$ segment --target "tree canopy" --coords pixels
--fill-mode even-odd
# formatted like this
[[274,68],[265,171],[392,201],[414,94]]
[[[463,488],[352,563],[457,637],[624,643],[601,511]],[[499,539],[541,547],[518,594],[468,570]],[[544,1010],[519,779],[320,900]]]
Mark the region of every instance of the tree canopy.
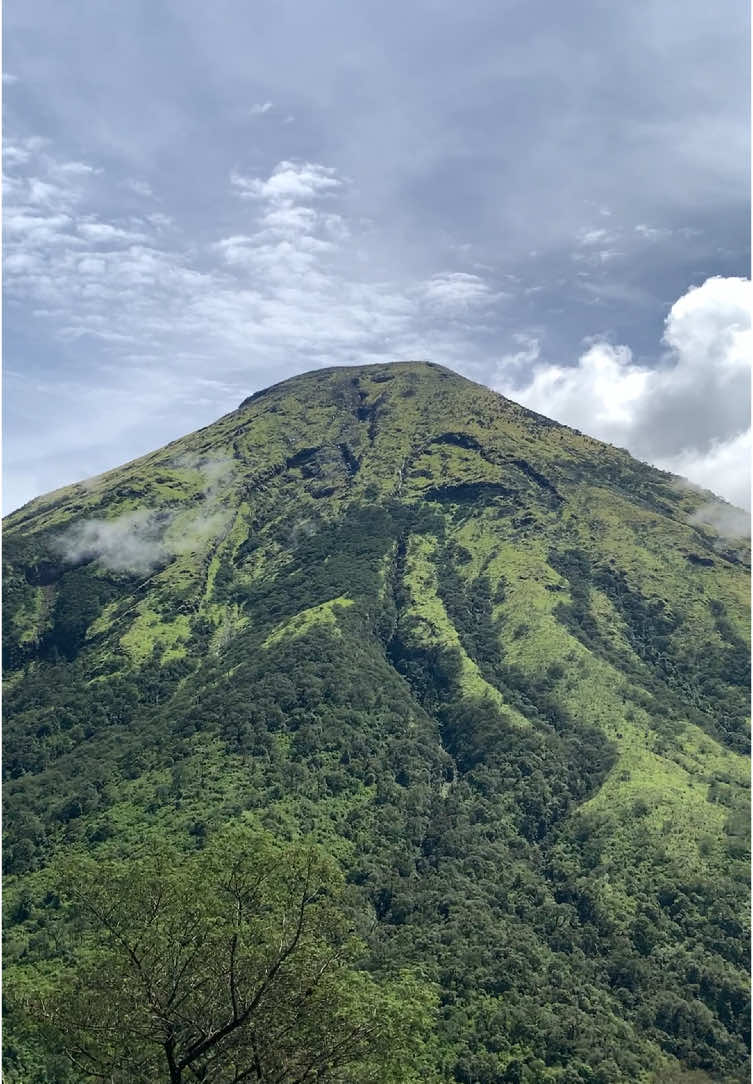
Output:
[[30,1020],[49,1044],[65,1053],[79,1079],[129,1084],[199,1080],[214,1084],[306,1084],[311,1081],[398,1082],[422,1078],[422,1052],[432,1025],[433,996],[430,988],[408,973],[382,980],[357,967],[360,950],[343,897],[343,879],[336,864],[313,845],[276,843],[268,834],[233,826],[189,858],[165,846],[128,861],[112,860],[100,864],[85,856],[68,863],[63,898],[75,936],[63,963],[26,981],[10,996],[24,1003]]

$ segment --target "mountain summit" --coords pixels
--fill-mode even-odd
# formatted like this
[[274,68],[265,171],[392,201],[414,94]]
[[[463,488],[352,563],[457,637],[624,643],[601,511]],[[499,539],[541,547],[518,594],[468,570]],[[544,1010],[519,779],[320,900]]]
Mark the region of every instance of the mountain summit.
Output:
[[[728,506],[619,450],[544,418],[444,368],[426,362],[320,369],[258,392],[216,423],[122,467],[33,501],[5,520],[5,772],[8,965],[20,971],[57,953],[48,929],[56,872],[73,846],[101,855],[129,853],[142,839],[169,836],[191,851],[227,821],[247,818],[284,837],[313,836],[338,859],[367,922],[368,966],[390,961],[413,966],[440,991],[436,1079],[477,1084],[504,1082],[742,1081],[746,1056],[748,552],[744,541],[719,534]],[[23,1037],[10,1042],[8,1080],[60,1080]]]

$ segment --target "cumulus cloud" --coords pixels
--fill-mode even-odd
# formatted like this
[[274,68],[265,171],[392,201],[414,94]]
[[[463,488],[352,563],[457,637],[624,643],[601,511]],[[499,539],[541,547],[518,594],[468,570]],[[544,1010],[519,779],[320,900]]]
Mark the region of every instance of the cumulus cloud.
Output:
[[297,163],[282,160],[275,168],[268,178],[248,177],[235,171],[231,176],[231,183],[242,198],[265,200],[284,203],[302,200],[310,200],[329,194],[341,187],[343,182],[337,175],[335,169],[311,162]]
[[[599,342],[591,345],[575,366],[550,365],[542,362],[535,367],[529,383],[513,391],[498,383],[498,388],[538,412],[555,418],[598,437],[621,444],[630,432],[637,403],[645,397],[649,371],[632,366],[632,356],[628,347]],[[530,349],[526,353],[530,356],[534,351]],[[511,357],[517,361],[519,354]]]
[[539,359],[523,383],[500,365],[496,388],[531,408],[619,446],[656,465],[681,474],[738,504],[749,506],[750,390],[750,361],[753,351],[751,324],[752,284],[745,279],[714,277],[689,290],[675,302],[666,318],[663,340],[668,350],[654,365],[636,364],[629,346],[594,341],[573,366],[549,364]]

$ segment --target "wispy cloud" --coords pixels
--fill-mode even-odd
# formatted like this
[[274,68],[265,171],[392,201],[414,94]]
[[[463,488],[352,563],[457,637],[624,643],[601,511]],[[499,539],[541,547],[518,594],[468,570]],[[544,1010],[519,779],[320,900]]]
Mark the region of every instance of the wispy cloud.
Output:
[[151,198],[154,194],[151,186],[146,180],[135,178],[127,178],[122,181],[122,186],[132,192],[136,195],[145,198]]
[[66,561],[73,564],[93,560],[112,571],[147,574],[176,556],[199,550],[226,528],[233,513],[219,499],[232,481],[237,467],[233,460],[219,456],[184,455],[175,460],[174,467],[195,472],[199,481],[198,500],[186,511],[144,507],[107,519],[93,517],[75,522],[52,540],[53,549]]
[[89,221],[77,223],[77,232],[85,241],[97,244],[129,243],[144,242],[148,240],[148,236],[144,233],[121,228],[105,222]]
[[582,246],[589,246],[600,245],[610,239],[612,235],[607,229],[599,228],[594,229],[588,229],[582,232],[579,238],[579,244]]
[[485,280],[478,275],[461,272],[445,272],[434,275],[420,286],[420,293],[426,303],[433,309],[453,312],[473,309],[486,306],[510,296],[499,291],[493,291]]
[[529,374],[532,366],[539,360],[541,353],[541,342],[538,336],[527,333],[517,333],[513,335],[513,340],[520,349],[515,350],[502,355],[497,365],[497,375],[499,379],[509,380],[516,373]]
[[650,226],[644,223],[639,223],[634,228],[634,232],[641,238],[647,241],[656,242],[666,240],[671,237],[673,231],[665,227],[660,227]]
[[150,509],[138,509],[111,520],[90,519],[77,522],[53,540],[53,548],[69,563],[77,564],[83,561],[96,560],[110,570],[146,574],[166,560],[169,553],[163,541],[164,525]]
[[[709,526],[725,539],[738,539],[750,537],[751,531],[751,520],[750,515],[731,505],[717,500],[710,500],[703,503],[693,514],[690,518],[690,522],[702,526]],[[750,455],[750,446],[743,450]]]

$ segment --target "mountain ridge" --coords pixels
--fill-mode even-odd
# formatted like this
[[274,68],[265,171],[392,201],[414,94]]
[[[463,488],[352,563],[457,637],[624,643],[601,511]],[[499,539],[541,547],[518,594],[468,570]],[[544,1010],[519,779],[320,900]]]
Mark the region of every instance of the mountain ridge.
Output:
[[[325,367],[294,375],[249,395],[233,410],[215,421],[196,430],[191,436],[211,432],[220,424],[240,415],[251,407],[280,397],[288,389],[299,390],[307,386],[316,386],[326,379],[357,378],[359,374],[371,375],[377,384],[390,382],[396,375],[407,374],[415,375],[430,373],[437,374],[441,380],[452,380],[457,387],[467,386],[488,395],[492,401],[505,405],[518,415],[528,417],[539,424],[561,430],[585,440],[590,446],[613,450],[617,455],[642,465],[665,479],[675,479],[677,483],[694,491],[705,500],[712,500],[730,508],[734,507],[715,494],[666,471],[634,458],[630,452],[590,436],[564,423],[558,422],[519,404],[490,388],[446,367],[430,361],[396,361],[387,363],[379,362],[362,365]],[[33,498],[3,518],[9,521],[38,501],[44,501],[96,483],[115,473],[147,461],[169,449],[181,446],[187,437],[179,437],[162,446],[81,482],[69,484]],[[739,536],[746,536],[743,528]]]

